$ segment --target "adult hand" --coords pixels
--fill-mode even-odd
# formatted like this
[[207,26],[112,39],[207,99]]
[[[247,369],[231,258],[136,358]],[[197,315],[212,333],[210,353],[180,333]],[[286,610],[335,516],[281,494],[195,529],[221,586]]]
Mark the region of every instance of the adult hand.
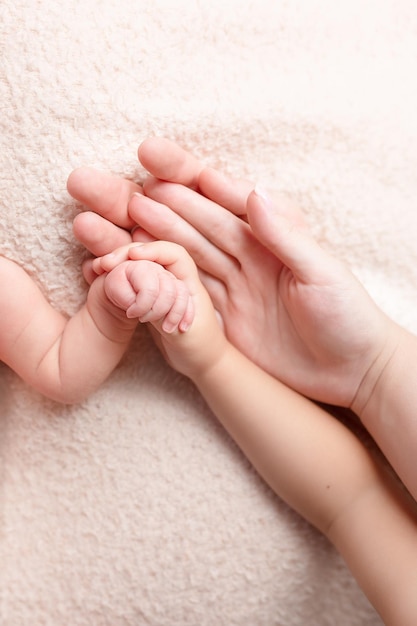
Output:
[[[119,247],[135,241],[145,242],[152,239],[135,224],[128,214],[127,208],[130,197],[134,193],[142,193],[142,188],[134,182],[89,167],[82,167],[73,171],[70,175],[67,182],[67,188],[72,197],[90,210],[85,210],[76,216],[73,223],[74,236],[96,257],[106,254]],[[83,265],[84,276],[89,285],[97,276],[92,268],[92,259],[86,261]]]
[[[72,195],[98,213],[117,224],[119,228],[88,214],[80,215],[74,226],[76,236],[95,254],[103,254],[131,239],[130,229],[137,223],[141,228],[133,232],[137,241],[155,238],[173,241],[185,247],[197,263],[202,280],[222,318],[226,335],[234,345],[265,370],[306,395],[325,402],[347,406],[351,405],[369,368],[381,359],[390,324],[349,270],[320,247],[309,234],[300,212],[283,197],[271,199],[261,191],[254,192],[252,183],[233,180],[210,168],[206,168],[190,154],[166,139],[150,138],[139,147],[139,160],[152,175],[144,182],[144,192],[130,181],[102,175],[92,170],[78,170],[70,177],[68,187]],[[95,220],[95,233],[91,234],[89,220]]]

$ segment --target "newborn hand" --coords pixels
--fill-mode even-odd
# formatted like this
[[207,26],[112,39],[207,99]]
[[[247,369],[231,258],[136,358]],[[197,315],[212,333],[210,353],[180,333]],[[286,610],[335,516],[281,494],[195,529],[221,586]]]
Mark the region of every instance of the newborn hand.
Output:
[[126,312],[126,316],[131,319],[137,318],[142,323],[150,322],[154,324],[158,324],[164,333],[186,332],[191,324],[194,316],[193,304],[186,286],[183,281],[177,279],[173,274],[157,263],[146,260],[130,260],[129,252],[132,246],[128,245],[107,256],[95,259],[94,264],[97,275],[107,271],[104,283],[105,294],[113,304]]
[[124,246],[105,256],[95,259],[93,263],[97,276],[105,272],[105,291],[111,302],[125,311],[129,317],[137,317],[143,322],[150,322],[152,334],[159,348],[167,361],[173,368],[194,380],[210,368],[213,363],[220,358],[227,343],[220,328],[210,299],[199,278],[196,266],[189,255],[182,247],[172,243],[161,241],[155,241],[144,245],[132,244]]

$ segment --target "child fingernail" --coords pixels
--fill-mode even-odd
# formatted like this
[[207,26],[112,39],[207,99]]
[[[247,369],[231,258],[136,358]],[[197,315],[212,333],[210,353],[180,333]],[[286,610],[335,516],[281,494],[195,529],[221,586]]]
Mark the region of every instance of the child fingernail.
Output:
[[176,328],[176,324],[174,324],[168,321],[164,321],[162,325],[162,329],[165,333],[170,334],[172,334]]
[[191,325],[188,321],[184,321],[180,323],[179,327],[179,331],[183,333],[186,333],[189,329]]

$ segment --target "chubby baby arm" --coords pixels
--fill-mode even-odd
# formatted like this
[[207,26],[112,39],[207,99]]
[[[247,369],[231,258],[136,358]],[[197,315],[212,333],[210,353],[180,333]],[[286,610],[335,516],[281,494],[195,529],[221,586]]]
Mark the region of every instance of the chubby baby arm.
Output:
[[137,322],[127,319],[104,295],[103,277],[94,282],[89,292],[87,302],[72,318],[68,318],[57,311],[51,306],[30,276],[17,264],[0,256],[0,317],[2,326],[0,333],[0,358],[31,386],[49,398],[65,403],[78,403],[100,385],[117,365],[127,348]]

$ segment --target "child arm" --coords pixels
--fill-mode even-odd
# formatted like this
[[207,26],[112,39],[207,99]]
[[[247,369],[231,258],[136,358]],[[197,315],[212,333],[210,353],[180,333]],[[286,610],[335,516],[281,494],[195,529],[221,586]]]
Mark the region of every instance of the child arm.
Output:
[[159,322],[153,324],[160,334],[164,353],[173,367],[187,376],[193,381],[219,420],[272,489],[293,508],[328,537],[342,555],[364,591],[386,623],[391,626],[411,626],[417,622],[417,513],[415,504],[358,439],[340,422],[316,405],[267,374],[233,347],[225,338],[217,322],[212,304],[200,282],[196,269],[189,256],[175,244],[155,243],[129,248],[131,258],[148,259],[160,263],[185,282],[193,300],[195,317],[187,332],[164,333]]
[[341,554],[366,595],[388,626],[411,626],[417,622],[417,514],[415,503],[352,433],[331,415],[262,371],[229,345],[222,358],[216,365],[193,380],[217,417],[261,475],[279,497],[327,536]]
[[[264,369],[301,393],[318,401],[349,407],[356,413],[413,496],[417,500],[417,474],[415,462],[417,443],[417,423],[414,415],[417,398],[414,369],[417,353],[417,337],[398,325],[379,308],[349,268],[322,248],[302,223],[296,210],[291,213],[285,204],[275,203],[261,191],[250,193],[245,204],[249,223],[192,190],[170,183],[152,179],[144,183],[144,189],[153,199],[140,195],[132,196],[129,206],[132,216],[152,235],[182,240],[203,271],[202,275],[215,305],[222,317],[227,336],[235,346]],[[233,188],[232,182],[223,181],[216,190]],[[205,179],[217,180],[214,173],[206,170]]]

